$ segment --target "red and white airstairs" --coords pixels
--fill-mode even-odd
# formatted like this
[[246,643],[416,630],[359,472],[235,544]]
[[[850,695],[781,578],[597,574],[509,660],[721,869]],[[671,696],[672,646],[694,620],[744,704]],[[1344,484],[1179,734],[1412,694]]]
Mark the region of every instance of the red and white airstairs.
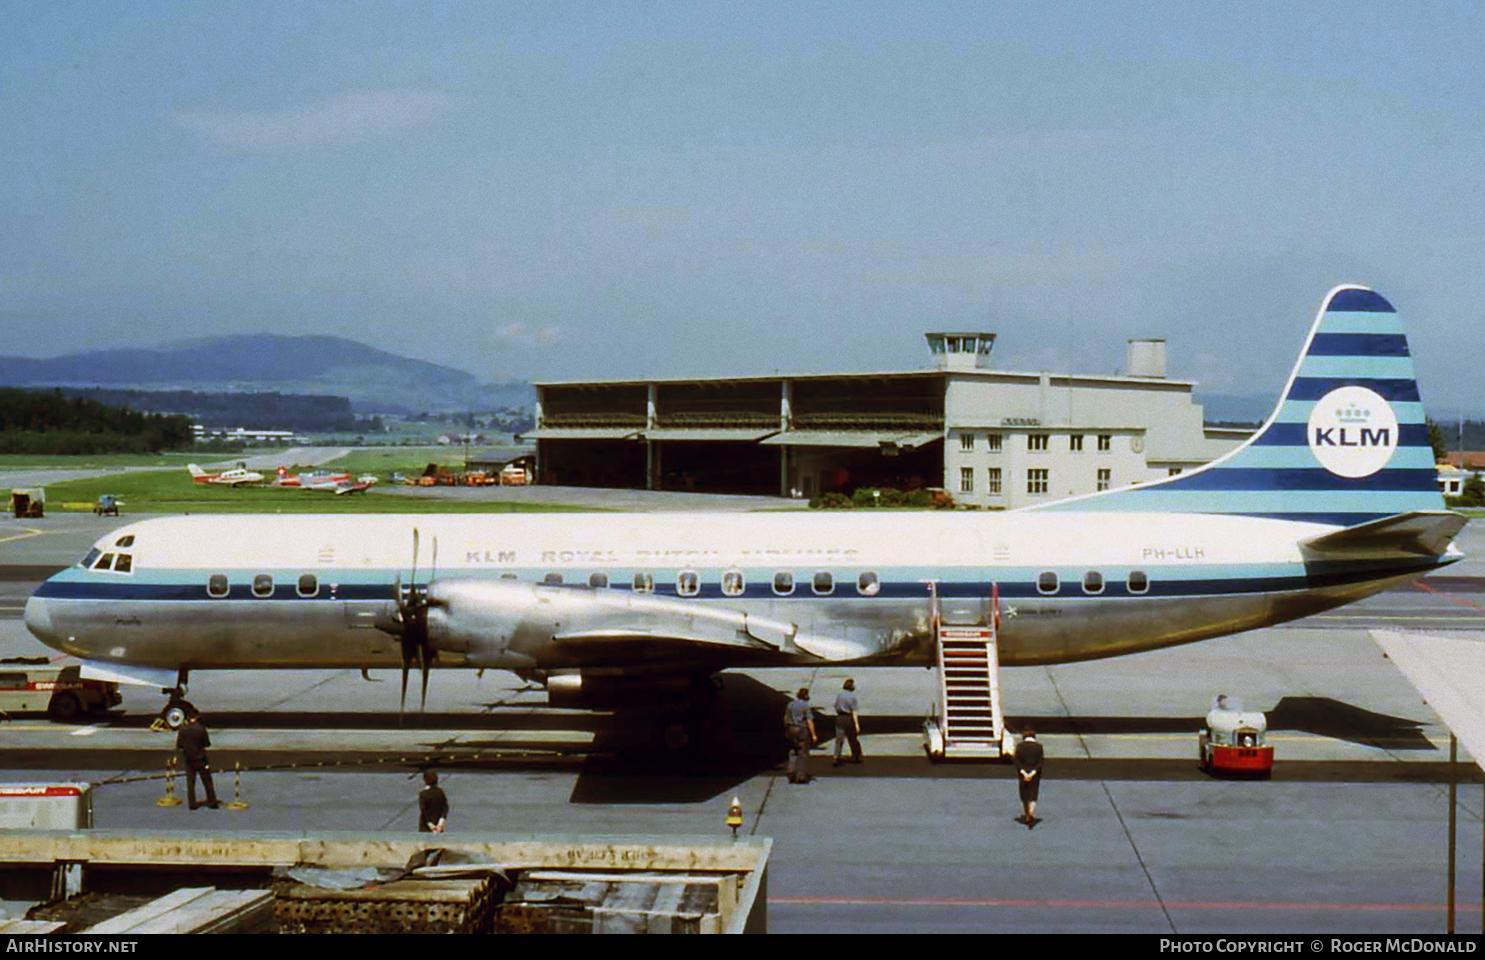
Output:
[[1010,757],[1014,750],[1014,738],[1005,728],[1000,696],[998,648],[999,612],[998,586],[992,585],[986,616],[976,623],[944,623],[936,583],[930,582],[932,621],[937,647],[938,697],[934,714],[924,722],[924,749],[930,760],[1002,760]]

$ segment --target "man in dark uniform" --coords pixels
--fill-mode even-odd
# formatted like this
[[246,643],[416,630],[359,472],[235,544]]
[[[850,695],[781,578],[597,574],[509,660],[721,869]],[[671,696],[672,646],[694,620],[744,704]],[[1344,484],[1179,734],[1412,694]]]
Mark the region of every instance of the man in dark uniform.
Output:
[[1036,740],[1034,730],[1028,728],[1024,732],[1022,740],[1017,746],[1014,753],[1014,763],[1017,770],[1020,799],[1023,806],[1023,815],[1017,818],[1017,822],[1025,823],[1030,830],[1039,821],[1035,814],[1039,791],[1039,785],[1043,770],[1044,755],[1042,745]]
[[196,780],[199,774],[204,784],[207,800],[206,806],[216,810],[220,805],[215,793],[206,750],[210,745],[209,736],[200,718],[200,713],[193,708],[189,712],[187,721],[178,732],[177,747],[181,752],[185,763],[187,778],[187,792],[189,809],[194,810],[201,806],[196,799]]
[[445,793],[438,785],[438,777],[434,770],[427,770],[422,774],[425,786],[418,796],[419,810],[419,832],[443,833],[445,829],[449,806]]

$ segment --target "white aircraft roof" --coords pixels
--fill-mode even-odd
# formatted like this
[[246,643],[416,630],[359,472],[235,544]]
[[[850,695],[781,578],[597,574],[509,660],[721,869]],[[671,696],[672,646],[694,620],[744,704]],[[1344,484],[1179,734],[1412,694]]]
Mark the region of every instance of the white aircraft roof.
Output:
[[1485,632],[1459,632],[1446,636],[1372,629],[1371,635],[1423,697],[1427,703],[1453,732],[1479,764],[1485,765]]

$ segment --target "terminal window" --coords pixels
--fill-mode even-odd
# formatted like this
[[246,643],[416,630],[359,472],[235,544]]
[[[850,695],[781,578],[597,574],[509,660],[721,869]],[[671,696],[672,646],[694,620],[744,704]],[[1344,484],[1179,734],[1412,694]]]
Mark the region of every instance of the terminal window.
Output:
[[987,491],[988,493],[997,495],[1002,493],[1002,472],[1001,468],[989,468],[988,472]]
[[1097,437],[1097,448],[1099,452],[1109,452],[1111,448],[1112,435],[1102,434]]
[[961,450],[965,452],[972,452],[974,449],[974,434],[962,434],[960,437]]
[[1028,494],[1047,494],[1049,487],[1049,469],[1032,469],[1028,471],[1027,490]]
[[997,453],[1002,451],[1002,436],[998,433],[987,434],[987,445],[990,452]]
[[974,468],[966,467],[961,468],[960,493],[972,493],[974,490]]
[[1048,436],[1045,434],[1028,434],[1028,450],[1033,451],[1044,451],[1048,450]]
[[1069,438],[1069,448],[1071,452],[1083,452],[1083,435],[1071,435]]
[[1110,489],[1111,483],[1111,469],[1099,469],[1097,472],[1097,490],[1102,491]]

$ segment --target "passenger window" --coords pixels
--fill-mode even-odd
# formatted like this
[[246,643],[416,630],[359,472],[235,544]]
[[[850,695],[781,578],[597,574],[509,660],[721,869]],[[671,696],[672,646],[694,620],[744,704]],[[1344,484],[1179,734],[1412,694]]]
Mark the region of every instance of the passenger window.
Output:
[[501,574],[500,580],[517,580],[519,579],[517,574],[513,572],[506,572]]
[[596,589],[602,589],[609,587],[609,578],[607,574],[602,572],[595,572],[589,576],[589,586]]
[[102,555],[98,561],[94,564],[93,569],[103,571],[111,569],[115,555],[112,553],[107,553]]
[[255,597],[268,597],[272,595],[273,591],[273,579],[271,575],[263,574],[255,575],[252,585],[252,591]]
[[228,596],[229,592],[229,584],[228,579],[225,575],[219,574],[215,574],[210,576],[207,587],[208,595],[214,598],[222,598]]
[[654,588],[653,581],[653,577],[651,574],[638,572],[633,575],[632,586],[633,591],[644,593],[652,593]]
[[812,578],[812,590],[817,595],[828,595],[833,593],[834,588],[833,575],[827,571],[819,571],[814,574]]
[[315,597],[318,593],[318,585],[316,576],[312,574],[304,574],[298,579],[297,588],[298,595],[302,597]]
[[1148,578],[1145,572],[1141,571],[1131,571],[1127,579],[1127,589],[1132,594],[1144,594],[1148,592],[1149,586]]
[[741,571],[729,570],[724,573],[722,579],[722,592],[728,596],[739,596],[743,594],[745,589],[745,579]]
[[676,578],[677,591],[680,596],[687,597],[698,596],[700,589],[699,574],[694,571],[683,571]]
[[784,571],[774,573],[773,580],[773,590],[775,594],[782,596],[787,596],[793,594],[795,585],[792,572]]
[[1087,594],[1094,595],[1101,594],[1104,589],[1104,580],[1100,572],[1094,571],[1086,571],[1083,577],[1082,584],[1083,591]]
[[1044,595],[1051,595],[1057,593],[1059,586],[1059,580],[1056,572],[1044,571],[1038,576],[1037,586],[1038,592]]
[[857,587],[858,593],[864,596],[874,596],[879,592],[881,585],[878,576],[873,572],[864,572],[858,576]]
[[130,548],[134,543],[134,535],[128,535],[117,540],[115,546],[119,548]]
[[114,572],[128,573],[132,572],[132,555],[122,553],[118,555],[114,565]]
[[542,581],[543,585],[551,586],[562,585],[564,582],[563,574],[552,572],[546,574]]
[[79,566],[85,568],[91,568],[95,560],[101,555],[101,551],[96,548],[92,548],[88,553],[79,563]]

